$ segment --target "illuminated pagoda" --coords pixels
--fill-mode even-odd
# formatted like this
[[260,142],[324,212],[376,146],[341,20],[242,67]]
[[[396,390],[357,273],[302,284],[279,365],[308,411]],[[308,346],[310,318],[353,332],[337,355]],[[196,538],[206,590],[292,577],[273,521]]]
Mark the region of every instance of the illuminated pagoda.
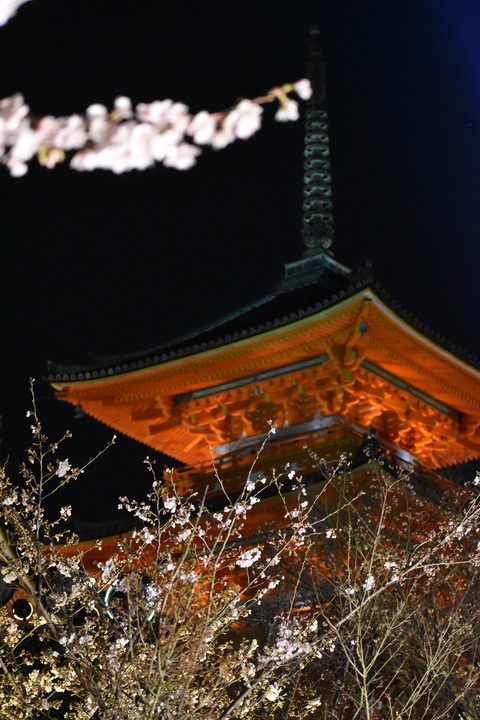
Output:
[[233,492],[244,481],[246,472],[273,423],[275,430],[256,465],[260,472],[288,463],[305,475],[314,472],[314,454],[335,462],[345,452],[362,463],[362,443],[369,432],[390,462],[413,468],[426,478],[440,468],[480,458],[480,371],[390,302],[369,276],[368,267],[354,272],[336,260],[332,252],[333,224],[324,69],[319,48],[318,29],[311,30],[310,75],[314,91],[306,112],[303,239],[305,247],[302,258],[285,266],[284,276],[269,294],[194,333],[166,343],[146,353],[98,360],[87,366],[51,366],[48,378],[60,399],[68,402],[110,427],[184,464],[178,478],[186,487],[201,486],[211,474],[213,460]]

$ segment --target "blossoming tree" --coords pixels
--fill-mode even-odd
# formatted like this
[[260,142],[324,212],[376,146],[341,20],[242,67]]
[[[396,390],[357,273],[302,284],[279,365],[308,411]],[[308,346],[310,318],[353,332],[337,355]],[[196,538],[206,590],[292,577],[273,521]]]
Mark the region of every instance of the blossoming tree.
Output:
[[[233,498],[225,491],[221,505],[212,508],[206,501],[206,490],[184,495],[175,484],[175,473],[167,473],[163,481],[156,477],[154,464],[147,460],[153,487],[143,503],[120,497],[119,507],[132,515],[132,531],[117,539],[101,562],[91,562],[102,550],[102,541],[82,545],[67,525],[72,509],[64,505],[57,518],[46,518],[45,502],[83,472],[62,455],[68,435],[54,443],[47,440],[34,407],[30,414],[33,442],[16,483],[3,472],[0,487],[0,601],[0,694],[4,718],[66,718],[103,720],[268,718],[367,718],[374,720],[474,718],[480,697],[478,656],[479,624],[478,579],[480,532],[478,503],[474,487],[457,490],[450,485],[435,504],[426,500],[412,478],[393,475],[374,462],[360,475],[353,475],[345,460],[332,472],[319,463],[317,476],[306,482],[287,466],[267,477],[249,472],[241,493]],[[273,525],[259,525],[255,512],[265,503],[271,503],[279,520]]]

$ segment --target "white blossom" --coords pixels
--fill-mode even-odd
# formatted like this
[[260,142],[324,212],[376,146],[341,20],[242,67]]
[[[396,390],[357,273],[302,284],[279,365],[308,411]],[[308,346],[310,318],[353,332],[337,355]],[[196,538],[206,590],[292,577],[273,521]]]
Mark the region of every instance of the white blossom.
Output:
[[3,505],[8,506],[12,505],[17,501],[18,497],[16,493],[15,492],[11,492],[7,497],[5,497],[2,503]]
[[128,645],[128,639],[124,637],[118,637],[113,646],[113,648],[115,651],[120,649]]
[[56,471],[55,474],[59,477],[61,478],[65,476],[71,468],[70,462],[69,462],[68,458],[66,459],[58,462],[58,466]]
[[229,129],[233,134],[233,138],[247,139],[257,132],[261,125],[261,115],[264,109],[257,104],[249,100],[245,99],[240,102],[226,117],[223,123],[223,127],[228,131]]
[[290,99],[286,99],[280,106],[275,115],[275,120],[284,122],[293,121],[297,120],[299,116],[298,103],[294,100]]
[[215,117],[206,111],[201,111],[194,116],[189,127],[189,133],[193,138],[194,142],[201,145],[211,143],[215,134],[216,126]]
[[111,575],[115,574],[115,562],[111,557],[104,563],[99,563],[98,566],[102,571],[101,579],[102,585],[111,580]]
[[93,636],[89,634],[88,634],[80,637],[78,643],[79,641],[79,645],[84,645],[89,643],[93,640]]
[[142,527],[141,533],[143,541],[147,544],[151,544],[155,540],[155,536],[148,528],[144,527],[143,529]]
[[114,104],[115,109],[123,119],[130,119],[133,115],[131,100],[130,98],[124,96],[120,96],[115,99]]
[[312,95],[312,89],[311,84],[309,79],[304,78],[294,83],[294,89],[298,96],[303,100],[308,100]]
[[200,149],[187,143],[181,143],[170,148],[164,160],[164,165],[167,167],[171,167],[180,170],[185,170],[190,168],[196,163],[196,157],[201,153]]
[[181,532],[177,535],[177,539],[179,542],[183,542],[185,540],[192,534],[192,531],[189,527]]
[[8,21],[16,12],[19,7],[30,0],[0,0],[0,26],[5,25]]
[[372,589],[374,587],[375,583],[375,579],[373,575],[369,574],[366,579],[365,583],[363,585],[364,589],[368,591]]
[[59,643],[64,646],[71,644],[75,641],[75,635],[76,634],[72,633],[71,634],[62,636],[59,639]]
[[237,566],[244,568],[250,567],[256,562],[257,562],[261,555],[261,550],[257,547],[244,551],[237,559],[236,562]]
[[275,665],[284,663],[295,657],[306,655],[312,651],[312,645],[303,639],[302,632],[298,626],[284,623],[280,625],[274,645],[264,649],[260,662],[264,664],[271,663]]
[[265,698],[270,701],[275,701],[279,696],[281,692],[281,691],[277,684],[273,684],[269,686],[265,692]]
[[163,498],[163,501],[165,509],[166,510],[173,514],[176,510],[177,506],[177,502],[176,498],[173,496],[171,497],[167,497]]
[[322,700],[318,697],[307,702],[305,708],[308,712],[318,707],[322,704]]

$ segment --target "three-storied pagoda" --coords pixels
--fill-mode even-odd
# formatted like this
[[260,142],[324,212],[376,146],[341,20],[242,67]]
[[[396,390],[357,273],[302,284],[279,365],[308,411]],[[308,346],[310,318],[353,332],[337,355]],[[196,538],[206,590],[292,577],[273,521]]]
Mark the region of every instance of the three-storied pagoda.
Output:
[[101,422],[185,464],[181,476],[187,486],[200,485],[211,472],[212,459],[229,479],[232,490],[244,480],[245,472],[273,424],[276,430],[259,460],[259,470],[289,463],[306,475],[313,470],[312,452],[335,461],[343,452],[355,453],[366,431],[374,431],[383,451],[392,461],[428,471],[480,457],[480,371],[388,301],[366,270],[354,273],[335,259],[332,252],[333,224],[324,68],[318,44],[318,30],[312,29],[309,73],[314,90],[306,112],[304,196],[303,257],[285,266],[285,275],[269,294],[189,336],[182,337],[146,353],[99,360],[88,366],[53,366],[49,378],[60,399],[71,403]]

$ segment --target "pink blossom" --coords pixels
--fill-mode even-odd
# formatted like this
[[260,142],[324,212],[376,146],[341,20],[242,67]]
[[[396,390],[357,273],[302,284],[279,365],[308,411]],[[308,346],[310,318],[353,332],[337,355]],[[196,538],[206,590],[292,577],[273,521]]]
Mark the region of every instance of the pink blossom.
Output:
[[6,164],[10,171],[11,177],[20,177],[24,176],[27,172],[28,168],[27,164],[22,161],[16,159],[12,157],[8,158],[8,159]]
[[255,547],[245,551],[237,558],[236,563],[238,567],[246,568],[251,566],[258,561],[261,555],[261,551],[259,547]]
[[167,113],[173,104],[173,100],[168,99],[160,101],[155,101],[149,104],[141,103],[136,106],[136,116],[138,120],[160,125],[167,123]]
[[84,119],[79,115],[73,115],[69,117],[60,118],[58,122],[58,130],[55,134],[52,140],[52,144],[66,150],[70,150],[82,148],[87,142],[88,136]]
[[293,121],[297,120],[299,116],[298,105],[297,101],[290,99],[286,99],[280,106],[275,115],[275,120],[284,122]]
[[189,169],[195,164],[196,158],[200,153],[200,149],[187,143],[182,143],[171,148],[164,161],[164,166],[171,167],[181,170]]
[[129,119],[133,117],[132,105],[130,98],[124,96],[120,96],[115,99],[114,104],[114,108],[119,114],[122,119]]
[[101,143],[106,141],[112,129],[108,119],[100,114],[91,116],[88,126],[88,132],[89,138],[95,143]]
[[5,25],[8,21],[16,12],[18,8],[30,0],[0,0],[0,26]]
[[223,124],[224,129],[228,132],[230,130],[234,136],[240,139],[247,139],[257,132],[261,125],[261,115],[264,109],[257,104],[249,100],[242,100],[226,117]]
[[170,107],[166,114],[166,122],[177,130],[177,132],[186,133],[188,127],[191,121],[191,116],[188,107],[182,103],[176,102]]
[[234,133],[222,127],[216,131],[212,139],[211,144],[214,149],[222,149],[233,142],[234,142],[235,138]]
[[180,143],[183,138],[181,134],[174,129],[168,129],[155,135],[152,141],[152,150],[153,156],[156,161],[164,161],[169,153],[170,149]]
[[100,117],[101,118],[106,118],[108,114],[107,109],[104,105],[97,103],[89,106],[86,111],[86,115],[88,119],[96,118]]
[[211,114],[206,111],[201,111],[194,116],[189,127],[189,134],[193,137],[193,141],[197,144],[203,145],[204,144],[210,144],[215,134],[216,126],[216,122],[212,114]]
[[28,126],[27,124],[17,136],[16,141],[11,150],[11,156],[19,160],[28,161],[37,153],[39,146],[39,138],[33,130]]
[[59,120],[52,116],[44,116],[38,123],[35,128],[35,131],[41,141],[50,140],[55,136],[60,126],[60,120]]
[[309,100],[312,95],[312,89],[310,80],[305,78],[300,80],[295,83],[293,87],[298,96],[303,100]]

